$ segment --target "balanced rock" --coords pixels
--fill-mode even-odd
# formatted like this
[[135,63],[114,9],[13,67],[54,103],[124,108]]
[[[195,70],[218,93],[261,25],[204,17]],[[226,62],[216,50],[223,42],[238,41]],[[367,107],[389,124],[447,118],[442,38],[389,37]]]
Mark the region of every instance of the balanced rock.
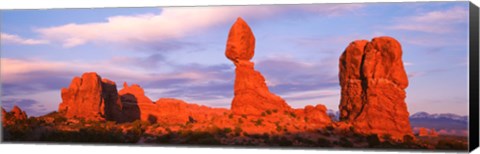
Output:
[[353,124],[356,132],[367,134],[376,134],[380,136],[387,134],[391,135],[393,139],[402,140],[405,135],[413,136],[409,120],[409,113],[405,102],[406,94],[405,89],[408,85],[408,79],[403,65],[401,44],[392,37],[377,37],[370,42],[363,40],[351,42],[339,59],[339,67],[340,71],[339,76],[341,88],[341,101],[339,106],[340,112],[340,119]]
[[101,119],[114,120],[120,116],[121,104],[119,100],[115,83],[107,79],[102,79],[100,76],[93,72],[88,73],[84,73],[81,77],[74,77],[69,87],[70,88],[63,88],[61,94],[63,102],[59,106],[59,112],[64,113],[66,117],[79,117],[92,120],[99,120]]
[[255,38],[250,28],[242,18],[238,18],[231,28],[229,33],[225,55],[229,59],[234,63],[236,67],[235,71],[236,75],[234,86],[234,97],[232,102],[231,109],[234,114],[258,115],[267,110],[273,110],[275,109],[281,111],[288,110],[292,110],[290,106],[280,97],[270,92],[266,84],[263,76],[259,72],[254,69],[254,63],[250,61],[253,58],[255,45]]

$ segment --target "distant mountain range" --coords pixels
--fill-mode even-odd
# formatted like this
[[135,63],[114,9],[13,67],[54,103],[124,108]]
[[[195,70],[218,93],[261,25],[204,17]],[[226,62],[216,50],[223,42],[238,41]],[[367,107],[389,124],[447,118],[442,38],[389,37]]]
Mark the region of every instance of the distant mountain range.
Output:
[[[410,123],[414,131],[417,132],[420,127],[428,128],[430,129],[434,129],[441,134],[464,135],[466,135],[468,128],[468,116],[462,116],[450,113],[434,114],[430,114],[426,112],[418,112],[410,116]],[[335,121],[339,121],[339,111],[327,110],[327,114]]]
[[468,116],[461,116],[454,114],[449,113],[443,114],[431,114],[424,112],[419,112],[410,116],[410,121],[411,125],[414,130],[414,132],[416,131],[421,127],[427,128],[434,129],[440,133],[440,134],[461,135],[463,136],[468,135]]
[[424,112],[419,112],[410,116],[410,120],[420,120],[424,119],[435,120],[448,120],[460,122],[468,123],[468,116],[461,116],[454,114],[449,113],[439,114],[431,114]]

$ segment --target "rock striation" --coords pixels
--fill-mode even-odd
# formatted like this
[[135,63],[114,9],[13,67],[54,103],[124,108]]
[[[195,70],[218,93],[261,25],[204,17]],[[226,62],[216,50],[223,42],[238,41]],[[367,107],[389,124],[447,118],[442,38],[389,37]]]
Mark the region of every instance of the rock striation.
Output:
[[357,132],[367,134],[378,134],[379,136],[387,134],[391,135],[393,139],[402,140],[405,135],[413,135],[409,120],[409,113],[405,102],[406,94],[405,89],[408,85],[408,79],[403,65],[401,44],[392,37],[377,37],[370,42],[363,40],[355,41],[349,44],[341,56],[339,62],[339,76],[341,88],[341,101],[339,107],[341,120],[352,124]]
[[62,102],[59,106],[59,112],[64,113],[66,117],[74,117],[83,118],[91,120],[102,120],[100,119],[113,120],[119,118],[121,109],[121,103],[117,92],[116,85],[114,82],[107,79],[103,79],[97,74],[93,72],[85,73],[80,77],[75,77],[68,88],[63,88],[61,92]]
[[250,61],[254,57],[255,38],[249,26],[242,18],[238,18],[231,28],[228,37],[226,49],[225,53],[226,57],[234,63],[236,67],[235,72],[236,76],[234,86],[234,97],[231,105],[231,109],[234,114],[258,115],[267,110],[280,110],[278,111],[292,110],[290,106],[280,97],[270,92],[265,82],[265,78],[259,72],[254,69],[254,63]]

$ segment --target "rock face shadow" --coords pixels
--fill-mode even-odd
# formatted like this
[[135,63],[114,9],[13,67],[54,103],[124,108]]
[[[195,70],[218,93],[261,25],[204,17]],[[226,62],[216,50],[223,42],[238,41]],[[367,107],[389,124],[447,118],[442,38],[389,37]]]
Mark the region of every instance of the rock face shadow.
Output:
[[117,119],[117,122],[122,123],[128,122],[132,122],[136,120],[140,120],[141,111],[140,110],[137,99],[133,94],[128,93],[126,94],[120,96],[120,97],[122,104],[122,108],[121,113],[123,116],[123,118],[121,118]]

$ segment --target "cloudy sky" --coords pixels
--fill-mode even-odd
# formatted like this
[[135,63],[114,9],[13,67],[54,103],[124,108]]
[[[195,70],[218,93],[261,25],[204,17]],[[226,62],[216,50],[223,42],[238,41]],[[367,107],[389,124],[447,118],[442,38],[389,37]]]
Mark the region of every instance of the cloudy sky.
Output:
[[230,27],[239,15],[243,17],[251,27],[256,37],[256,52],[254,58],[255,66],[265,77],[270,90],[284,98],[293,107],[303,107],[310,104],[325,104],[328,109],[338,110],[340,88],[338,78],[338,58],[350,41],[388,35],[398,39],[402,46],[404,54],[403,58],[410,83],[407,89],[407,105],[411,114],[421,111],[433,113],[453,113],[467,116],[468,106],[467,90],[468,44],[468,2],[435,2],[433,3],[373,3],[351,4],[287,5],[201,7],[127,8],[31,10],[1,10],[1,71],[1,105],[8,110],[15,104],[26,110],[27,114],[37,116],[56,110],[61,101],[60,88],[68,86],[73,76],[79,76],[84,72],[97,72],[103,77],[115,81],[121,90],[123,81],[140,84],[152,100],[164,97],[172,97],[182,99],[188,102],[217,107],[229,108],[233,95],[234,66],[224,55],[226,39]]

